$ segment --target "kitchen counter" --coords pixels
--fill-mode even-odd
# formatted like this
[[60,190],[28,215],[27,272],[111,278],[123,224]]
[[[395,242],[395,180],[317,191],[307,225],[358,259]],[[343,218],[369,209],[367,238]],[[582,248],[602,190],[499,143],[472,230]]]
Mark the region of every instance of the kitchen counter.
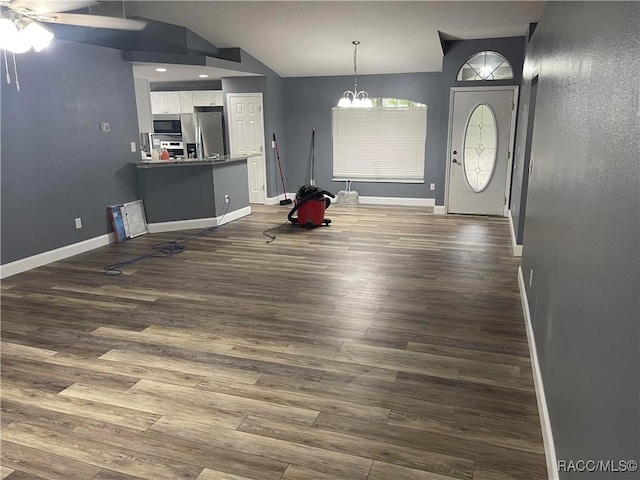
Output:
[[227,155],[212,159],[206,159],[201,160],[195,159],[180,159],[158,160],[144,159],[137,162],[130,162],[130,164],[139,168],[173,167],[204,166],[214,166],[246,161],[249,157],[258,156],[261,154],[249,154],[251,155],[237,156],[231,156]]
[[196,160],[198,159],[143,160],[129,163],[137,170],[139,197],[143,200],[148,223],[156,230],[198,228],[205,225],[216,224],[223,216],[225,221],[250,213],[249,198],[247,160],[251,155],[243,156],[225,156],[215,159]]

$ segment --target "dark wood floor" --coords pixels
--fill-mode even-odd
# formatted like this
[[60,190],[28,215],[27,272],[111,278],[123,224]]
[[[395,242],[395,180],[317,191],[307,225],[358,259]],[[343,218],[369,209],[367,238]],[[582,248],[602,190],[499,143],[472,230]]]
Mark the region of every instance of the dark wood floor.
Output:
[[152,244],[177,237],[185,232],[149,235],[118,245],[112,245],[9,278],[2,282],[2,479],[112,480],[119,479],[277,480],[536,479],[546,478],[542,441],[516,276],[518,260],[512,256],[507,220],[436,216],[417,208],[331,206],[332,226],[311,231],[288,225],[276,231],[277,240],[267,245],[261,231],[286,221],[287,207],[256,207],[252,216],[222,226],[208,236],[191,241],[182,255],[130,264],[118,278],[100,275],[104,265],[149,252]]

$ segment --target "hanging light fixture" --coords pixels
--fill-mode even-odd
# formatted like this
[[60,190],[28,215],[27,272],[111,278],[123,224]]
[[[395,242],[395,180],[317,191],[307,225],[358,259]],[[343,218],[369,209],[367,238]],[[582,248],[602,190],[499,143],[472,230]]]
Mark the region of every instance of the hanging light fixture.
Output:
[[373,107],[373,102],[369,99],[366,91],[357,91],[357,48],[360,42],[356,40],[351,43],[354,45],[354,91],[345,91],[337,106],[340,107],[352,107],[369,108]]

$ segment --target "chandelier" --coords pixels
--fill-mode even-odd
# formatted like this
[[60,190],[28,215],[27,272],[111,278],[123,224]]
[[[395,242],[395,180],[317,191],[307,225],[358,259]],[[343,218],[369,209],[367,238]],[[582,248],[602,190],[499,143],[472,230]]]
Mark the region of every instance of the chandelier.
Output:
[[373,107],[373,102],[369,99],[366,91],[357,91],[357,48],[360,42],[356,40],[351,43],[354,45],[354,53],[353,57],[354,61],[354,91],[345,91],[337,106],[340,107],[352,107],[369,108]]

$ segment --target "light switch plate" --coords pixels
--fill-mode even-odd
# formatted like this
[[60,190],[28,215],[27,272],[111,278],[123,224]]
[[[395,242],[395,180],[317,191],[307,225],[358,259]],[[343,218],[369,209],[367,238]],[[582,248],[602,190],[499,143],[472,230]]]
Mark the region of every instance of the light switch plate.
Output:
[[110,124],[106,122],[101,122],[100,125],[101,132],[106,133],[110,132]]
[[76,229],[81,229],[82,227],[82,222],[80,217],[76,218],[75,219],[75,223]]
[[135,141],[130,143],[131,152],[136,152],[137,148],[136,143]]

